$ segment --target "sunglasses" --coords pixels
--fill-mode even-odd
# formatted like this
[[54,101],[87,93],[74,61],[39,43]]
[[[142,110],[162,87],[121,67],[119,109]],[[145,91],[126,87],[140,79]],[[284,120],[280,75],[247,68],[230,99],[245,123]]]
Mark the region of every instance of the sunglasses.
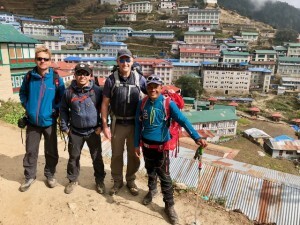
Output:
[[46,62],[50,60],[50,58],[46,58],[38,57],[36,59],[37,61],[41,61],[44,60]]
[[79,71],[74,74],[77,76],[89,76],[90,74],[84,71]]
[[129,58],[124,58],[126,59],[122,58],[124,59],[119,59],[120,64],[121,63],[126,63],[124,62],[130,63],[131,61],[131,59]]
[[147,79],[147,81],[157,81],[162,82],[162,80],[158,77],[153,76],[149,76]]

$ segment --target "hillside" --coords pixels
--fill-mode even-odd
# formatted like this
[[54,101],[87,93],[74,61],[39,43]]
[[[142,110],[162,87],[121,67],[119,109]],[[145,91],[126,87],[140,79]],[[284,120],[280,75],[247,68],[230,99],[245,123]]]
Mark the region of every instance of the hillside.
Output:
[[300,23],[299,25],[300,17],[300,10],[292,6],[287,3],[278,1],[268,1],[264,4],[259,5],[259,6],[252,1],[246,0],[218,0],[218,4],[223,8],[235,11],[240,14],[248,17],[271,25],[275,28],[282,29],[293,29],[300,32]]

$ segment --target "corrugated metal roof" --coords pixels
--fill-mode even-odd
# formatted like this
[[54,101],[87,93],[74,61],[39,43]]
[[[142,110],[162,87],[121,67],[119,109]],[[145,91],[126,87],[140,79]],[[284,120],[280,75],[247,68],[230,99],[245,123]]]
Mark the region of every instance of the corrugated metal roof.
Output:
[[0,43],[20,43],[35,44],[40,43],[40,42],[34,39],[30,38],[16,30],[12,25],[0,24]]
[[191,123],[198,123],[219,121],[223,121],[238,120],[238,118],[234,112],[233,110],[228,108],[229,109],[217,109],[213,110],[197,111],[183,112],[183,113],[188,119]]
[[244,133],[245,133],[249,136],[253,137],[254,138],[268,138],[272,137],[263,131],[256,128],[251,128],[244,131]]
[[[225,198],[225,207],[228,209],[238,209],[252,220],[267,223],[273,222],[279,225],[299,225],[300,217],[300,176],[297,176],[276,171],[224,158],[206,154],[203,155],[203,167],[200,174],[199,187],[198,184],[198,162],[192,159],[194,154],[193,150],[188,149],[181,147],[178,158],[171,157],[170,162],[170,173],[173,180],[177,182],[184,183],[189,187],[198,188],[200,196],[207,196],[211,199]],[[102,148],[103,156],[111,157],[111,150],[110,142],[106,140],[102,142]],[[144,170],[144,160],[141,160],[140,170]],[[124,164],[127,164],[126,160],[127,156],[126,151],[124,154]]]
[[[300,150],[300,140],[292,140],[294,141],[288,140],[281,140],[277,141],[273,138],[270,138],[267,143],[272,149],[281,150]],[[299,183],[300,185],[300,180]]]

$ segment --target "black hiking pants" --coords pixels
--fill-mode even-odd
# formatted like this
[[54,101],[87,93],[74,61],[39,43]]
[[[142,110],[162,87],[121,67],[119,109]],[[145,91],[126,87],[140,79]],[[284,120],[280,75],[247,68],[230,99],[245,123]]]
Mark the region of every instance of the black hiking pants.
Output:
[[90,153],[92,160],[94,170],[94,174],[96,183],[103,182],[105,176],[104,165],[102,156],[101,137],[94,132],[88,135],[83,135],[77,134],[71,131],[69,135],[69,142],[68,146],[69,158],[67,168],[67,178],[71,181],[77,181],[80,171],[80,158],[82,149],[85,142],[86,142],[89,148]]
[[59,155],[58,157],[57,139],[57,135],[56,131],[57,131],[56,123],[51,126],[47,127],[38,127],[28,124],[26,130],[26,151],[25,155],[23,159],[24,174],[26,179],[36,178],[37,168],[37,164],[39,152],[39,145],[41,140],[42,134],[44,138],[44,147],[45,161],[44,174],[47,178],[51,178],[54,176],[56,169],[56,164],[57,166]]
[[170,206],[174,205],[173,188],[172,182],[169,171],[169,166],[170,162],[169,155],[169,151],[159,151],[156,149],[152,149],[144,147],[143,148],[143,152],[145,163],[145,167],[147,171],[148,177],[148,183],[149,191],[151,191],[157,188],[157,177],[159,177],[161,185],[161,189],[163,196],[163,201],[164,201],[166,205]]

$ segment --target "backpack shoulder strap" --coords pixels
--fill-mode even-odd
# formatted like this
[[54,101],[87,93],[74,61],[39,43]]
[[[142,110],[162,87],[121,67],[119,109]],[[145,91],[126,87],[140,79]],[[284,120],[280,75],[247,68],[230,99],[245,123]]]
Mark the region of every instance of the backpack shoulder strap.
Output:
[[59,80],[60,76],[58,74],[54,69],[53,72],[53,84],[55,84],[56,90],[59,86]]
[[69,107],[71,107],[72,98],[74,91],[72,87],[71,88],[71,84],[66,90],[65,92],[66,94],[66,101]]
[[113,72],[114,80],[115,81],[113,86],[111,90],[111,99],[114,93],[115,88],[120,86],[120,81],[119,77],[118,70],[117,70]]
[[170,117],[170,105],[171,99],[170,97],[162,96],[164,97],[163,102],[164,109],[165,111],[165,116],[166,114],[165,120],[168,120]]
[[148,96],[145,96],[142,100],[140,107],[141,112],[142,112],[145,106],[148,99]]
[[91,99],[96,109],[97,109],[97,101],[96,97],[95,86],[93,86],[91,90],[89,92],[89,96]]
[[25,86],[26,92],[28,95],[29,91],[29,84],[31,77],[31,71],[28,71],[25,76]]

